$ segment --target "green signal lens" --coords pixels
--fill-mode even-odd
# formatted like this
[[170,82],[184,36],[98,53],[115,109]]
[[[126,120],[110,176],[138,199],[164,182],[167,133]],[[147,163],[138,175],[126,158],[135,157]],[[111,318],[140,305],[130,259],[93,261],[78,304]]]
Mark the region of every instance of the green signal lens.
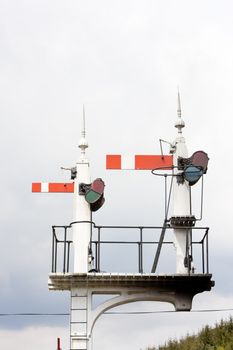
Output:
[[87,192],[85,196],[86,201],[91,204],[96,202],[100,198],[102,194],[96,192],[92,190],[91,190]]

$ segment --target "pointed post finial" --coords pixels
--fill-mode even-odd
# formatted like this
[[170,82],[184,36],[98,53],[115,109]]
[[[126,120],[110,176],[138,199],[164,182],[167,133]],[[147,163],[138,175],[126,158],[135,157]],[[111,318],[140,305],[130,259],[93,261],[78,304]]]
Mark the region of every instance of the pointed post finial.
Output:
[[181,114],[181,102],[179,88],[178,89],[178,93],[177,108],[177,112],[178,118],[175,124],[175,127],[178,128],[178,134],[182,134],[182,128],[185,127],[185,124],[181,116],[182,112]]
[[81,134],[81,139],[80,139],[78,147],[81,149],[81,160],[83,160],[87,157],[85,157],[85,151],[87,147],[88,149],[88,143],[86,139],[86,127],[85,123],[86,125],[85,114],[85,107],[83,103],[83,126]]
[[83,103],[83,125],[82,136],[84,139],[86,135],[85,122],[85,106]]
[[176,102],[178,102],[177,106],[178,104],[177,112],[178,118],[181,118],[181,107],[180,96],[179,87],[178,89],[178,101]]

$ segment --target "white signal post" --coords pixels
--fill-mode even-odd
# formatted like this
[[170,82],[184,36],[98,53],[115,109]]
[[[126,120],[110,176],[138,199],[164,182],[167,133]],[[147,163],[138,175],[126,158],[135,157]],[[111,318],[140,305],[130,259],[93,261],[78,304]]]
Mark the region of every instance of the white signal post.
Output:
[[[76,176],[74,184],[74,208],[72,229],[74,253],[74,274],[81,275],[87,275],[90,268],[89,255],[89,246],[91,235],[91,213],[90,204],[85,200],[85,196],[80,193],[80,184],[90,184],[91,180],[89,162],[86,156],[86,150],[88,147],[88,143],[86,139],[85,120],[85,111],[83,105],[83,128],[78,146],[81,150],[81,154],[76,166]],[[89,346],[88,321],[91,305],[91,299],[88,292],[88,288],[81,288],[76,285],[70,288],[71,295],[70,312],[70,349],[75,350],[83,349],[87,350]]]
[[88,148],[88,143],[86,139],[85,122],[85,112],[83,106],[83,127],[82,136],[79,143],[79,147],[81,150],[81,155],[76,165],[76,174],[74,189],[74,207],[73,220],[74,222],[72,226],[73,228],[74,259],[74,273],[87,273],[89,269],[89,259],[88,255],[89,245],[91,233],[91,215],[90,204],[85,200],[85,196],[79,194],[79,188],[82,183],[86,184],[90,184],[91,180],[90,175],[90,171],[89,162],[86,156],[86,148]]
[[[190,208],[190,189],[189,185],[187,181],[181,182],[179,181],[179,177],[175,176],[174,181],[173,187],[174,201],[173,213],[174,217],[181,216],[183,217],[191,215]],[[182,128],[186,127],[181,115],[181,110],[180,95],[178,91],[178,110],[177,108],[178,118],[174,126],[178,129],[178,135],[175,140],[173,144],[175,150],[173,154],[174,175],[178,175],[181,171],[178,170],[178,157],[188,158],[188,152],[186,144],[185,139],[182,134]],[[176,250],[176,273],[180,274],[184,274],[188,273],[188,267],[185,267],[184,261],[185,261],[187,246],[186,242],[187,234],[187,229],[179,228],[174,228],[174,243]]]

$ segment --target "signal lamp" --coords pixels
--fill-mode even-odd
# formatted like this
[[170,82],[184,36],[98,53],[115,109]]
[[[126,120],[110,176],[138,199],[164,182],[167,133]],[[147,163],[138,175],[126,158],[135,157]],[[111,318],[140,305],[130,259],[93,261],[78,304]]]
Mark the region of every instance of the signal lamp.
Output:
[[203,173],[205,173],[207,172],[207,168],[209,159],[207,154],[203,151],[198,151],[194,153],[191,158],[191,164],[197,167],[200,167],[203,171]]
[[203,151],[197,151],[189,158],[178,157],[178,169],[183,171],[182,176],[181,174],[182,180],[184,179],[188,182],[190,186],[194,185],[201,177],[204,174],[206,174],[209,160],[207,153]]
[[96,211],[104,204],[105,200],[103,195],[104,189],[105,184],[101,178],[97,178],[97,179],[93,181],[89,188],[86,192],[85,197],[86,201],[90,204],[91,211]]
[[203,174],[203,169],[200,167],[199,167],[192,165],[188,165],[185,169],[183,174],[186,181],[188,181],[190,186],[194,185],[200,178]]

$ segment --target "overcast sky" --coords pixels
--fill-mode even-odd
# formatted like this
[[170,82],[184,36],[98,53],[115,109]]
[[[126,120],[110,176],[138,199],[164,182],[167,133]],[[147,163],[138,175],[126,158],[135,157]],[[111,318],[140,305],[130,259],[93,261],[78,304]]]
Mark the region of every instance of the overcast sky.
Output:
[[[232,179],[233,166],[231,162],[233,114],[233,6],[232,1],[194,0],[89,0],[83,1],[39,0],[0,0],[0,79],[1,153],[1,227],[0,312],[69,312],[69,292],[48,292],[47,282],[51,259],[51,225],[66,224],[72,220],[72,196],[67,194],[41,195],[31,194],[31,181],[69,181],[69,173],[60,170],[60,166],[73,166],[79,156],[78,144],[82,126],[82,104],[86,106],[88,149],[93,178],[102,177],[106,184],[106,203],[93,217],[97,224],[161,225],[163,218],[162,183],[148,172],[109,172],[105,170],[105,153],[159,154],[159,137],[172,142],[176,135],[175,125],[177,104],[177,85],[181,94],[183,118],[186,124],[184,131],[190,154],[201,148],[208,153],[210,160],[208,173],[205,178],[205,200],[203,225],[210,225],[210,268],[217,286],[210,292],[198,295],[194,300],[193,309],[233,308],[232,255],[233,238],[231,225],[232,211]],[[228,317],[231,312],[191,313],[140,315],[103,315],[94,327],[93,350],[138,350],[165,342],[169,338],[195,332],[207,323],[212,324],[224,317]],[[56,337],[61,336],[63,349],[68,349],[69,329],[69,317],[0,317],[0,348],[6,350],[17,348],[25,350],[56,349]],[[137,303],[119,308],[122,310],[173,310],[169,304],[153,303]]]

